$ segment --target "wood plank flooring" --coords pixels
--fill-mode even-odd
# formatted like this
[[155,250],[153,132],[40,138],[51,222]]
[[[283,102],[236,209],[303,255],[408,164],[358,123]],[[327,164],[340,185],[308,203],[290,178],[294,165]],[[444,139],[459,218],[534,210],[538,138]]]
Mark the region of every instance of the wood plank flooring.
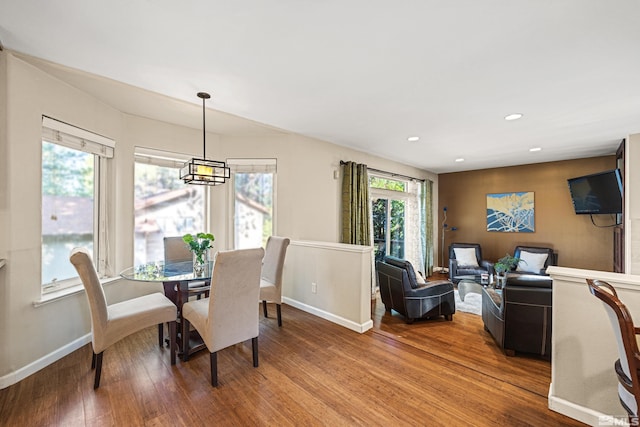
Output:
[[550,379],[550,362],[527,357],[508,358],[501,353],[484,330],[480,316],[457,312],[452,322],[442,320],[422,321],[407,326],[400,315],[387,314],[378,300],[373,305],[374,329],[361,335],[286,305],[282,307],[283,327],[278,329],[274,306],[269,306],[271,319],[261,318],[259,346],[260,367],[252,368],[250,341],[221,351],[218,357],[220,387],[212,388],[209,382],[209,357],[206,351],[193,355],[189,361],[170,366],[168,350],[157,347],[157,328],[150,328],[129,337],[105,351],[101,387],[93,391],[93,372],[90,368],[91,348],[87,345],[17,384],[0,391],[0,425],[15,426],[263,426],[317,426],[382,426],[397,425],[422,426],[577,426],[582,424],[547,409],[547,396]]

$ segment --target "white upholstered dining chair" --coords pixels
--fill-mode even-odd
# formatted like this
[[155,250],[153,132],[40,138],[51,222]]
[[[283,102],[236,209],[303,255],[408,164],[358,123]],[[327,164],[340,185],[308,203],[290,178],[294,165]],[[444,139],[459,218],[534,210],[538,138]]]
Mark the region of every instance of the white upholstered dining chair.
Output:
[[[217,366],[217,352],[230,346],[251,339],[253,356],[253,366],[258,367],[259,313],[255,305],[258,300],[260,288],[260,275],[261,263],[264,253],[262,248],[218,252],[215,260],[211,282],[210,297],[185,303],[182,307],[182,337],[189,336],[190,324],[198,331],[210,353],[211,383],[214,387],[218,385]],[[183,361],[187,361],[189,355],[188,340],[183,339]]]
[[282,326],[281,310],[282,296],[282,283],[283,269],[287,248],[291,239],[275,236],[270,236],[267,242],[265,255],[263,261],[261,272],[260,293],[260,299],[262,302],[264,318],[268,317],[267,302],[272,302],[276,304],[278,326]]
[[176,329],[177,307],[161,293],[155,293],[135,298],[111,305],[107,304],[104,292],[88,250],[84,248],[74,248],[70,255],[70,261],[75,267],[84,286],[88,300],[91,316],[92,348],[93,348],[92,369],[95,369],[94,389],[98,389],[100,382],[103,354],[104,350],[125,337],[150,326],[158,325],[159,345],[163,347],[163,325],[166,321],[169,325],[170,341],[170,364],[175,365],[176,341]]
[[189,248],[180,236],[163,237],[164,255],[165,266],[166,265],[173,263],[192,261],[193,255]]

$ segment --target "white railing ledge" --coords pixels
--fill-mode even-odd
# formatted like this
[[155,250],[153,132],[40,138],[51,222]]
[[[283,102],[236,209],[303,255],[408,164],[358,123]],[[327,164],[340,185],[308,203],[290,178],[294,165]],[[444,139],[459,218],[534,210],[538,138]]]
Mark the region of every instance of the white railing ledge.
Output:
[[350,244],[341,243],[333,242],[317,241],[301,240],[292,240],[291,245],[306,247],[310,247],[343,251],[365,253],[373,251],[373,246],[369,246]]

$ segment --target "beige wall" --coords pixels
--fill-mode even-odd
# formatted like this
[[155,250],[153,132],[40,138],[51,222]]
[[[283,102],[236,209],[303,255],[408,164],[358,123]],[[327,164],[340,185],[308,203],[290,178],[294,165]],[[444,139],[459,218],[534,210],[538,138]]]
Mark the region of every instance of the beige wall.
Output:
[[[600,228],[593,225],[589,215],[575,215],[567,186],[567,179],[615,168],[615,156],[592,158],[445,174],[439,175],[439,225],[443,217],[442,207],[447,207],[447,225],[458,227],[458,231],[446,232],[445,263],[448,263],[447,248],[451,242],[476,242],[482,244],[483,258],[495,261],[509,251],[512,255],[515,245],[552,246],[558,254],[560,266],[606,271],[613,271],[613,228]],[[535,233],[503,233],[486,231],[486,195],[492,193],[521,192],[534,191],[535,209]],[[616,219],[609,215],[596,215],[593,220],[599,225],[613,224]],[[441,238],[441,228],[439,227],[439,238]]]
[[[0,183],[0,258],[7,258],[7,264],[0,272],[0,372],[0,388],[12,383],[24,373],[32,372],[83,344],[90,327],[86,298],[80,293],[38,306],[33,305],[41,296],[40,273],[40,182],[41,118],[43,114],[112,138],[116,141],[109,209],[109,242],[113,274],[131,265],[133,258],[133,154],[135,145],[200,155],[202,131],[127,114],[39,69],[8,52],[0,52],[0,95],[1,128],[0,133],[0,154],[0,175],[4,178]],[[340,179],[333,178],[341,160],[354,160],[379,169],[437,181],[433,174],[367,154],[321,141],[286,133],[276,136],[270,131],[271,136],[207,135],[207,148],[214,158],[251,157],[278,158],[276,232],[296,240],[313,240],[335,242],[339,240],[339,198]],[[228,185],[211,189],[211,230],[217,235],[216,246],[219,250],[228,248],[228,224],[227,215]],[[106,286],[107,298],[113,302],[158,289],[144,283],[136,285],[119,280]],[[164,97],[145,92],[157,104],[167,101]],[[127,92],[138,90],[121,85]],[[119,95],[126,100],[129,93],[125,92]]]

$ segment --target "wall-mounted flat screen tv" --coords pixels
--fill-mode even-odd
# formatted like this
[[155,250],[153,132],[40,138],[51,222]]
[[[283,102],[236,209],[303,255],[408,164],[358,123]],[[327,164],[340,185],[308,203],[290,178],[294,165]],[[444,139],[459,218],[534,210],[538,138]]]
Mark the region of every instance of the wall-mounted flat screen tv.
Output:
[[568,184],[574,208],[576,214],[618,214],[622,213],[622,184],[620,170],[615,168],[614,170],[568,179]]

